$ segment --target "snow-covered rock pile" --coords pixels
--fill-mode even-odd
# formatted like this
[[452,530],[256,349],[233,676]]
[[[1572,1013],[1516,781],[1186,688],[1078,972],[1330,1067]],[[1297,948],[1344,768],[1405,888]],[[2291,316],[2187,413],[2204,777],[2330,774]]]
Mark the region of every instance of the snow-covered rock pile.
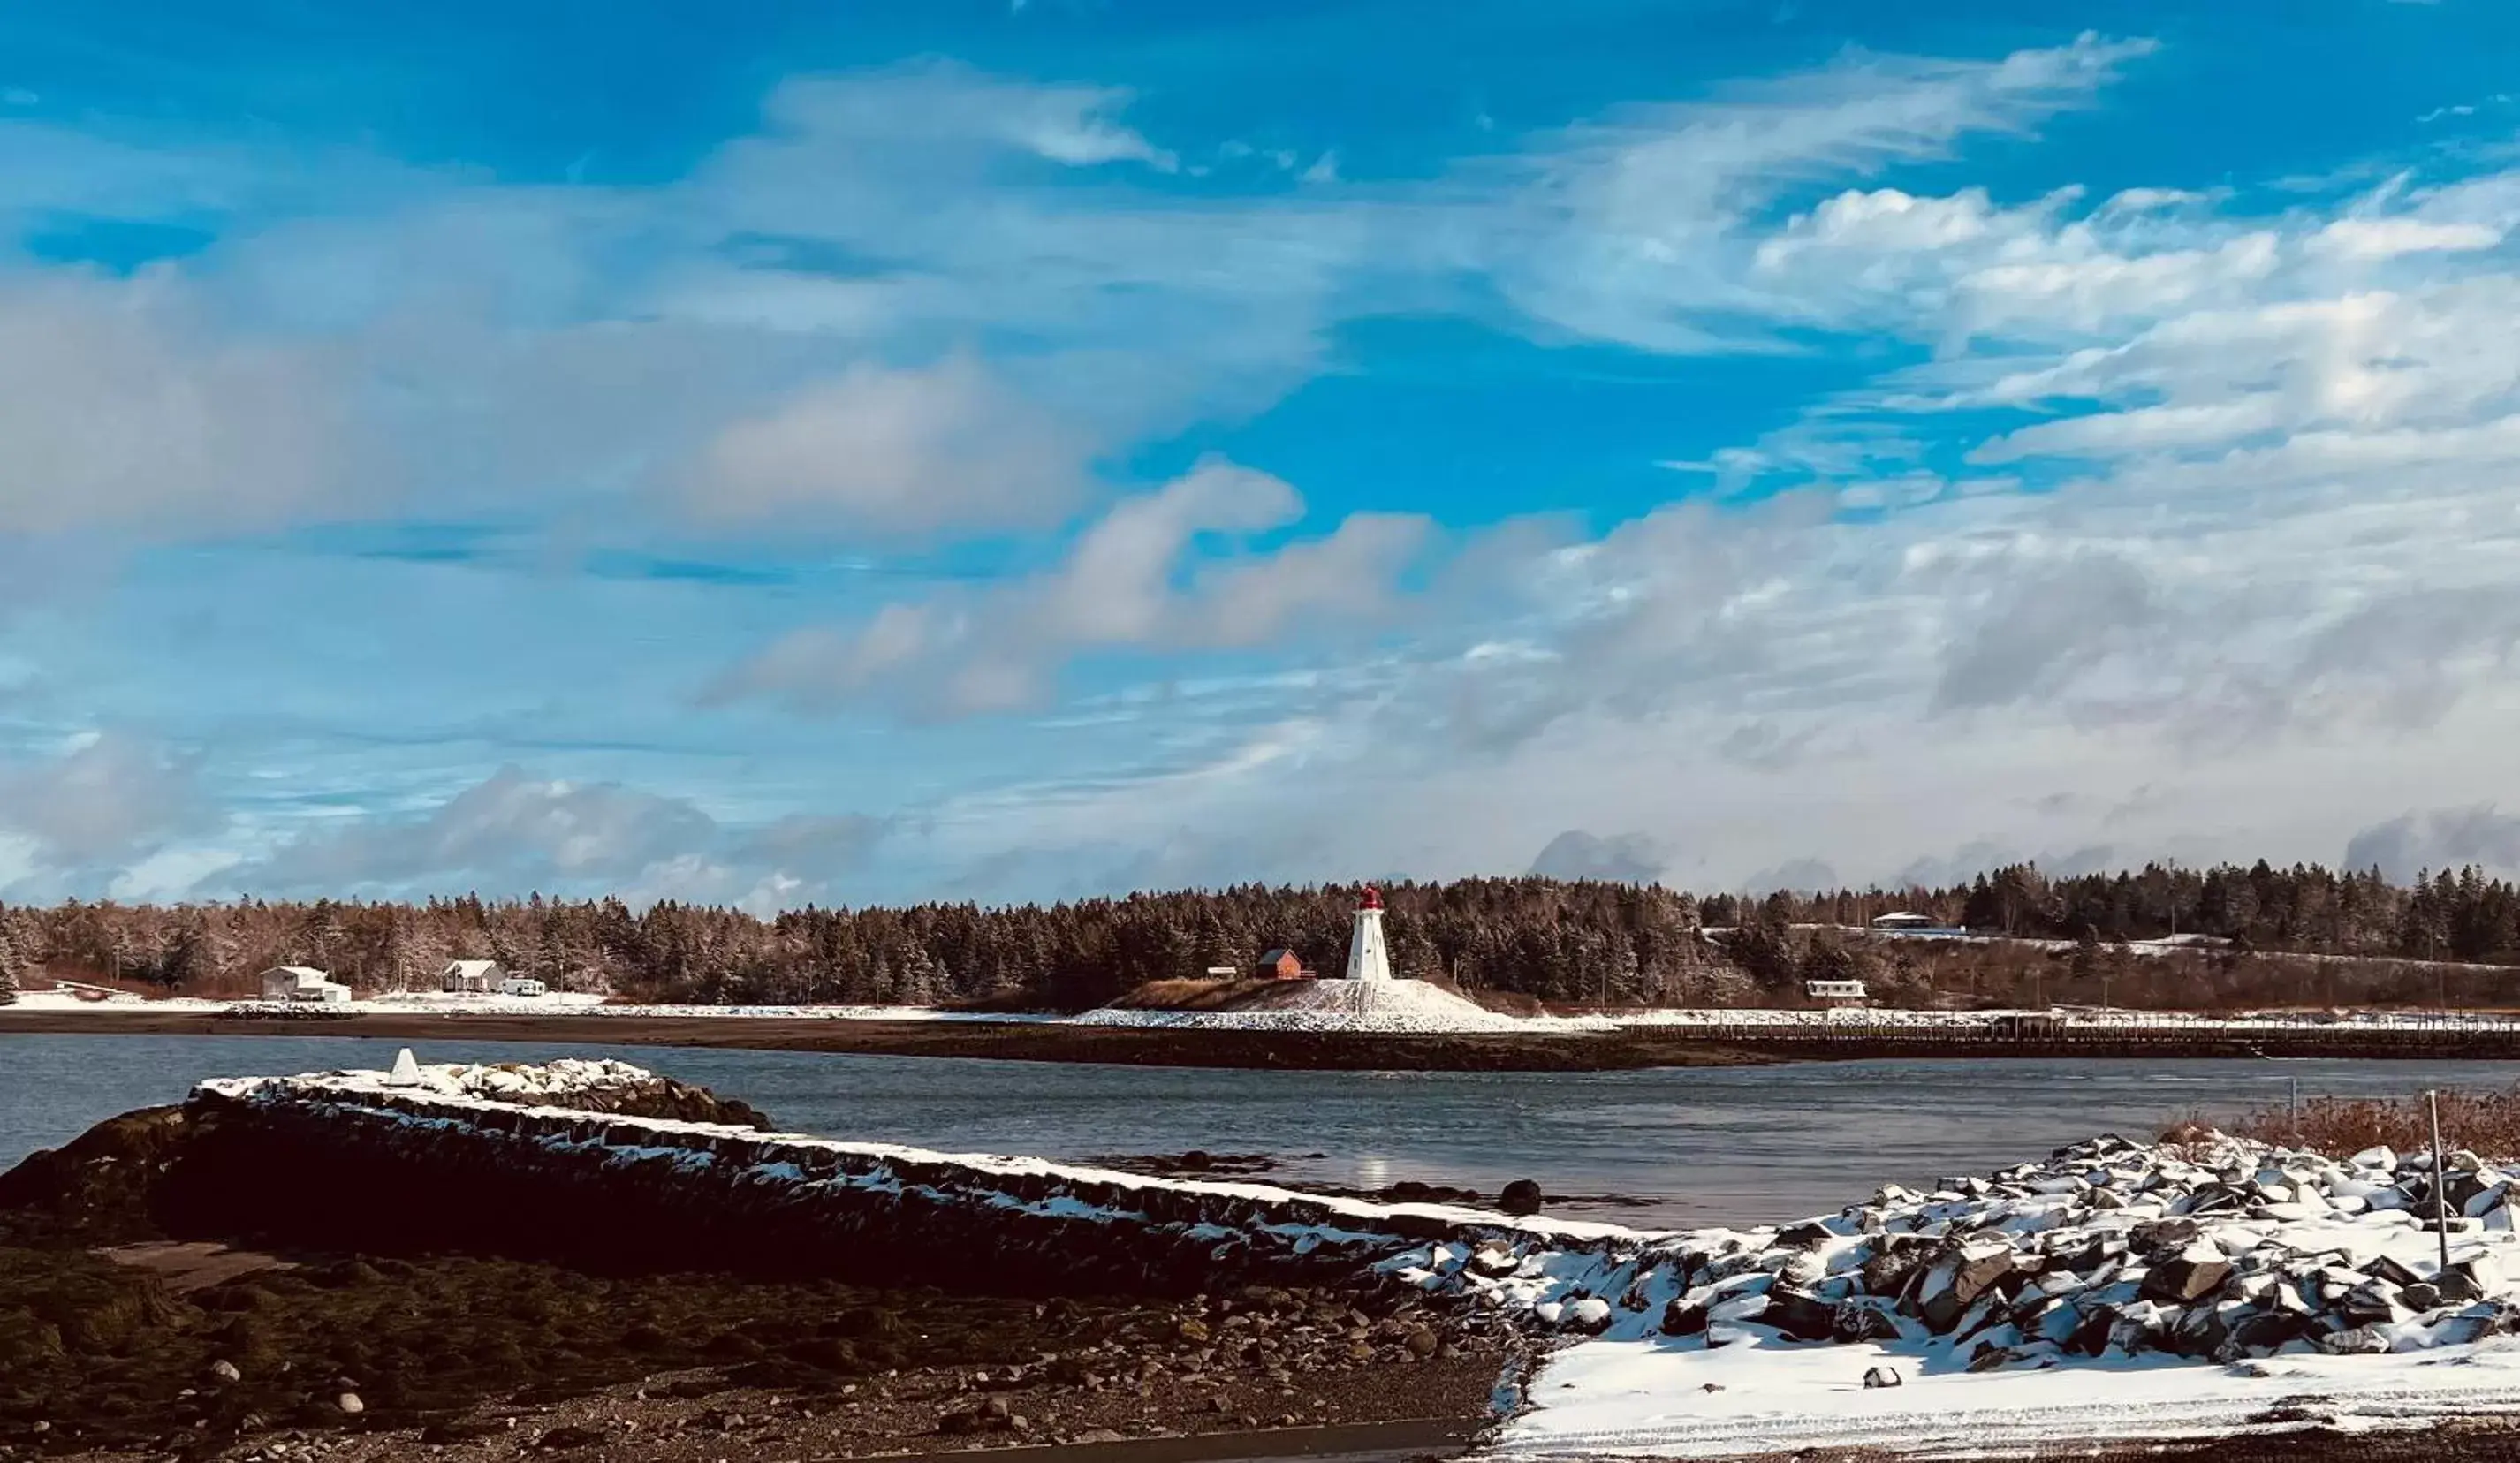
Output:
[[1268,1007],[1224,1011],[1102,1008],[1072,1018],[1076,1024],[1164,1028],[1411,1035],[1573,1033],[1615,1031],[1615,1023],[1597,1018],[1520,1018],[1494,1012],[1442,988],[1418,980],[1363,981],[1326,979],[1290,984],[1282,996]]
[[281,1078],[213,1079],[201,1085],[206,1090],[239,1097],[268,1088],[281,1092],[378,1093],[397,1089],[447,1097],[490,1099],[531,1104],[535,1099],[579,1094],[597,1089],[637,1086],[658,1081],[654,1074],[629,1063],[608,1059],[561,1058],[544,1064],[398,1064],[394,1072],[348,1071]]
[[1932,1368],[2048,1368],[2079,1359],[2153,1352],[2227,1361],[2289,1352],[2382,1353],[2467,1343],[2520,1328],[2520,1237],[2512,1231],[2520,1179],[2460,1152],[2446,1160],[2452,1264],[2440,1266],[2428,1160],[2375,1148],[2344,1162],[2225,1138],[2192,1150],[2103,1137],[1990,1176],[1946,1179],[1931,1194],[1885,1187],[1870,1202],[1780,1230],[1708,1231],[1556,1254],[1530,1244],[1434,1245],[1395,1265],[1406,1280],[1589,1335],[1679,1338],[1686,1348],[1803,1342],[1882,1343]]
[[636,1118],[668,1119],[754,1129],[769,1128],[768,1120],[745,1103],[616,1060],[562,1058],[546,1064],[420,1064],[406,1047],[390,1072],[349,1071],[283,1078],[216,1079],[200,1085],[202,1091],[231,1100],[286,1101],[393,1095],[482,1107],[510,1105]]

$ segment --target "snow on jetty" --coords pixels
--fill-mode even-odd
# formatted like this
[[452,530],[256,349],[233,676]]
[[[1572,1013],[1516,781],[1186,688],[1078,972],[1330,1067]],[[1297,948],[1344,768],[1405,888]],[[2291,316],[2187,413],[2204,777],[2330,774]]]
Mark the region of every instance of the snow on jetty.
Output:
[[777,1249],[873,1257],[885,1266],[1012,1281],[1048,1272],[1189,1293],[1272,1275],[1340,1281],[1374,1276],[1558,1343],[1490,1445],[1503,1457],[1735,1454],[1825,1445],[1976,1449],[2051,1440],[2202,1436],[2321,1422],[2365,1428],[2520,1408],[2520,1176],[2462,1153],[2445,1155],[2450,1264],[2442,1265],[2429,1158],[2374,1149],[2343,1161],[2224,1138],[2180,1148],[2099,1138],[1985,1177],[1948,1177],[1922,1193],[1892,1186],[1836,1214],[1778,1227],[1652,1232],[1432,1205],[1382,1205],[1248,1184],[1163,1179],[1020,1158],[951,1154],[570,1109],[567,1104],[649,1075],[614,1062],[533,1070],[438,1067],[205,1083],[195,1099],[264,1118],[296,1143],[280,1160],[339,1175],[361,1162],[397,1175],[415,1203],[462,1178],[497,1174],[506,1201],[548,1222],[604,1215],[617,1231],[755,1254]]

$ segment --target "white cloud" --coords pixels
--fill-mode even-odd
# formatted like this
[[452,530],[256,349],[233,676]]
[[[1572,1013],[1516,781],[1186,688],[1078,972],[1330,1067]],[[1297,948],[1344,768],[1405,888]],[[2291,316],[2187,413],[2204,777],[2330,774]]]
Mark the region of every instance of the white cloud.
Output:
[[[342,473],[352,460],[339,389],[322,351],[219,338],[200,326],[173,281],[148,279],[121,284],[61,277],[30,284],[0,285],[0,532],[41,533],[102,525],[149,534],[194,531],[230,532],[264,526],[315,508],[342,514],[370,506],[341,495]],[[382,486],[371,477],[360,485],[372,495]]]
[[52,871],[66,873],[112,865],[152,853],[171,837],[214,825],[220,820],[197,780],[198,763],[124,732],[87,734],[57,759],[0,770],[0,831],[13,832],[29,841],[37,861]]
[[2309,245],[2314,250],[2355,260],[2381,260],[2411,253],[2479,251],[2497,247],[2504,237],[2501,229],[2474,222],[2436,223],[2416,218],[2348,218],[2333,220],[2311,239]]
[[861,364],[831,379],[808,385],[762,414],[734,422],[719,433],[683,476],[681,486],[692,509],[703,518],[738,522],[775,519],[789,529],[823,519],[882,532],[923,533],[941,529],[1003,530],[1058,522],[1080,496],[1085,445],[1075,429],[1004,386],[970,356],[957,355],[927,369],[892,370]]
[[953,63],[928,63],[847,78],[795,78],[782,84],[765,110],[775,127],[850,147],[888,149],[916,158],[968,148],[1014,148],[1064,166],[1086,167],[1136,161],[1165,172],[1178,168],[1178,158],[1109,115],[1125,107],[1130,95],[1121,89],[1001,81]]
[[1529,873],[1544,877],[1651,883],[1658,878],[1665,857],[1655,841],[1641,834],[1627,833],[1604,837],[1580,829],[1569,829],[1552,838],[1530,864]]
[[1328,536],[1238,554],[1192,554],[1194,544],[1226,544],[1292,524],[1302,515],[1301,497],[1280,478],[1212,459],[1154,491],[1123,499],[1078,535],[1060,565],[968,600],[888,604],[856,631],[815,627],[792,633],[721,678],[714,696],[777,695],[799,705],[830,707],[883,687],[926,714],[957,715],[1029,707],[1046,697],[1061,666],[1078,654],[1098,649],[1189,650],[1262,644],[1301,627],[1379,621],[1392,611],[1398,582],[1430,529],[1421,517],[1385,514],[1354,514]]
[[2344,865],[2358,870],[2376,867],[2393,879],[2407,881],[2420,874],[2476,865],[2506,876],[2520,872],[2520,816],[2503,814],[2489,803],[2421,813],[2409,812],[2358,831],[2345,847]]
[[754,828],[729,828],[692,801],[621,785],[542,778],[511,766],[417,815],[372,813],[334,820],[204,874],[203,892],[274,897],[307,893],[407,896],[474,886],[511,894],[529,889],[564,894],[615,893],[639,902],[667,898],[771,908],[807,898],[828,898],[860,870],[884,829],[877,819],[792,815]]
[[[1658,351],[1755,347],[1766,339],[1735,317],[1796,319],[1812,313],[1813,304],[1755,276],[1757,217],[1783,195],[1822,179],[1873,173],[1895,163],[1941,156],[1971,133],[2027,131],[2048,115],[2085,104],[2126,63],[2150,53],[2152,42],[2108,40],[2087,33],[2066,47],[2021,51],[1992,63],[1851,55],[1829,68],[1706,103],[1636,110],[1534,142],[1517,163],[1529,179],[1512,208],[1462,221],[1483,236],[1464,248],[1495,271],[1518,307],[1552,327]],[[1909,227],[1966,226],[1948,208],[1936,219],[1904,220]]]
[[[857,620],[793,631],[725,679],[724,693],[956,715],[1051,703],[1080,661],[1130,662],[1075,713],[1136,722],[1127,741],[991,800],[948,795],[925,844],[944,865],[1134,844],[1063,878],[1320,873],[1323,819],[1354,823],[1335,859],[1433,872],[1512,867],[1566,828],[1637,829],[1680,879],[1726,882],[1825,850],[1849,878],[1895,872],[1920,849],[2092,847],[2084,813],[2021,811],[2058,789],[2161,784],[2163,797],[2108,829],[2116,848],[2325,851],[2403,809],[2458,807],[2507,758],[2520,534],[2520,286],[2504,257],[2520,178],[2499,174],[2250,214],[2228,196],[2134,187],[2094,204],[2070,182],[2016,196],[1897,172],[2089,104],[2146,45],[2092,39],[1987,62],[1849,57],[1818,73],[1565,128],[1424,185],[1149,191],[1171,154],[1120,121],[1125,96],[930,67],[790,83],[763,126],[664,189],[541,191],[447,184],[386,219],[308,220],[167,276],[305,332],[296,342],[245,340],[137,286],[79,281],[54,316],[24,303],[0,425],[72,472],[0,466],[0,527],[271,521],[362,501],[365,474],[341,469],[338,393],[351,383],[478,505],[535,483],[649,482],[664,461],[737,532],[804,522],[870,536],[1053,521],[1083,500],[1086,456],[1257,407],[1320,365],[1326,331],[1348,311],[1438,312],[1503,296],[1532,333],[1677,352],[1775,348],[1780,332],[1929,346],[1777,433],[1701,454],[1734,503],[1663,506],[1587,541],[1556,524],[1443,542],[1424,518],[1355,511],[1312,527],[1290,484],[1221,463],[1112,502],[997,589],[914,591]],[[651,889],[795,890],[816,873],[680,799],[511,774],[414,819],[287,845],[246,871],[273,878],[581,880]],[[1223,648],[1265,668],[1196,686],[1175,656]],[[1485,555],[1415,590],[1429,550]],[[796,836],[851,847],[849,822]],[[102,425],[64,404],[120,402]]]

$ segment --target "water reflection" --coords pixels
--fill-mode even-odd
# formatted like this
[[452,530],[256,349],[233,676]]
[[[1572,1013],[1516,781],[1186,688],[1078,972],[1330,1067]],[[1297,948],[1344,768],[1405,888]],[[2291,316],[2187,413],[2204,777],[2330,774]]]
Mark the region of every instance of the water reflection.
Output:
[[[1639,1195],[1645,1206],[1600,1211],[1602,1218],[1674,1224],[1777,1220],[1836,1208],[1889,1181],[1912,1183],[2023,1160],[2104,1130],[2145,1136],[2177,1117],[2282,1105],[2296,1078],[2305,1096],[2409,1092],[2425,1086],[2501,1087],[2520,1080],[2520,1063],[2058,1061],[1886,1062],[1586,1074],[1271,1073],[539,1043],[417,1042],[423,1060],[527,1060],[612,1054],[746,1098],[799,1130],[949,1149],[1075,1158],[1111,1153],[1270,1153],[1285,1156],[1285,1175],[1365,1188],[1411,1180],[1496,1191],[1512,1178],[1532,1176],[1553,1193]],[[206,1076],[386,1066],[400,1042],[338,1038],[0,1037],[0,1165],[130,1107],[176,1100]]]

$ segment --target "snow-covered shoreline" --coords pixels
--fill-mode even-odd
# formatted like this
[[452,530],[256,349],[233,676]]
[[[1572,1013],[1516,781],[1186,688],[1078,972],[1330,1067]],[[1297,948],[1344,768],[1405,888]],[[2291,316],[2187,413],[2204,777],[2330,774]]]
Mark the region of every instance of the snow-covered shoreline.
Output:
[[[368,996],[321,1010],[328,1015],[495,1016],[507,1018],[958,1023],[1379,1035],[1601,1035],[1623,1030],[1701,1030],[1713,1035],[1783,1039],[1852,1034],[1990,1032],[2003,1016],[2052,1017],[2067,1034],[2262,1034],[2434,1031],[2520,1035],[2520,1013],[2405,1010],[2334,1012],[2274,1011],[2217,1014],[2129,1009],[1929,1010],[1876,1007],[1824,1009],[1726,1007],[1631,1009],[1561,1016],[1520,1017],[1495,1012],[1426,983],[1401,980],[1365,989],[1344,981],[1318,981],[1314,998],[1285,1007],[1217,1011],[1104,1008],[1074,1015],[1032,1012],[976,1012],[898,1005],[614,1003],[600,994],[555,993],[535,998],[420,993]],[[12,1014],[222,1014],[263,1010],[269,1001],[126,996],[98,999],[64,992],[24,992],[13,1005],[0,1006],[0,1029]]]
[[212,1082],[204,1092],[451,1132],[478,1125],[602,1162],[750,1166],[736,1188],[837,1184],[861,1196],[960,1193],[1011,1221],[1076,1223],[1163,1245],[1193,1238],[1192,1264],[1253,1243],[1336,1260],[1556,1342],[1490,1446],[1498,1457],[1722,1456],[1837,1445],[1916,1452],[2209,1436],[2325,1422],[2341,1428],[2405,1427],[2443,1417],[2520,1411],[2520,1175],[2457,1151],[2444,1155],[2449,1265],[2442,1264],[2429,1157],[2374,1149],[2343,1160],[2224,1137],[2180,1147],[2101,1137],[1986,1176],[1953,1176],[1920,1193],[1893,1186],[1832,1214],[1786,1225],[1671,1231],[1307,1195],[1263,1184],[1158,1178],[1004,1155],[958,1154],[641,1118],[589,1121],[546,1105],[576,1088],[647,1078],[619,1062],[576,1062],[534,1068],[480,1066]]
[[1835,1215],[1778,1228],[1715,1231],[1555,1255],[1455,1253],[1438,1246],[1400,1273],[1422,1288],[1518,1311],[1586,1339],[1552,1355],[1497,1449],[1506,1456],[1628,1454],[1704,1456],[1822,1446],[1874,1446],[1906,1451],[2088,1440],[2210,1436],[2326,1420],[2343,1427],[2404,1426],[2448,1415],[2520,1410],[2520,1236],[2512,1229],[2520,1180],[2464,1153],[2448,1156],[2449,1269],[2430,1228],[2430,1158],[2376,1149],[2344,1161],[2219,1137],[2194,1149],[2099,1139],[1990,1176],[1943,1179],[1930,1194],[1889,1188]]

